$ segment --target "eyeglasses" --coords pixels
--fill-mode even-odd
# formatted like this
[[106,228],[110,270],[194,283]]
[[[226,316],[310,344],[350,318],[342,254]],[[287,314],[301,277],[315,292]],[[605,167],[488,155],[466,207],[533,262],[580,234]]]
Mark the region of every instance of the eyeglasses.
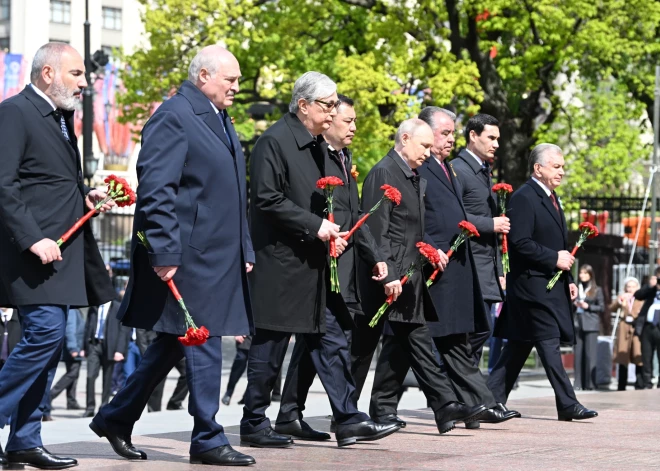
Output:
[[339,100],[338,100],[334,102],[328,102],[321,100],[316,99],[318,100],[313,100],[317,103],[324,105],[322,108],[324,112],[328,113],[332,112],[333,109],[337,109],[341,103]]

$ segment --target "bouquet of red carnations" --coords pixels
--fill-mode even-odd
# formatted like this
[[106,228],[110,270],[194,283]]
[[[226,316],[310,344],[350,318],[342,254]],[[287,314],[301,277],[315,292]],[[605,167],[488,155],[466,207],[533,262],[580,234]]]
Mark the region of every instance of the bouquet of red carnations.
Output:
[[[316,183],[317,188],[324,190],[327,204],[328,221],[334,223],[333,204],[333,195],[334,189],[338,186],[343,186],[344,184],[340,178],[334,176],[322,177]],[[338,293],[340,292],[340,287],[338,275],[337,260],[337,255],[335,239],[331,238],[329,242],[330,264],[330,271],[331,291]]]
[[[587,239],[595,238],[599,235],[599,231],[596,226],[589,222],[584,222],[579,225],[579,230],[581,233],[578,240],[575,245],[571,252],[574,257],[577,251],[583,244]],[[549,292],[554,286],[564,271],[560,270],[553,277],[549,282],[546,287]]]
[[384,194],[382,198],[364,215],[360,218],[354,226],[343,238],[347,240],[362,226],[369,216],[375,212],[381,205],[385,201],[389,200],[396,205],[400,204],[402,196],[399,190],[387,184],[383,184],[379,189],[384,190]]
[[104,181],[107,185],[107,197],[96,204],[94,209],[89,211],[80,219],[63,235],[57,241],[58,246],[64,244],[75,232],[82,227],[84,223],[100,210],[102,206],[112,200],[120,207],[133,205],[136,200],[136,196],[126,180],[120,177],[113,175],[109,175]]
[[[419,242],[415,245],[419,250],[419,255],[417,260],[412,263],[400,281],[403,287],[416,271],[422,269],[426,263],[439,264],[440,258],[437,250],[427,243]],[[381,306],[372,319],[369,324],[370,327],[375,327],[382,316],[393,302],[393,296],[389,295],[386,299],[385,303]]]
[[[196,346],[204,344],[209,337],[209,331],[203,326],[197,327],[185,304],[181,295],[172,279],[166,282],[171,291],[184,313],[187,330],[183,337],[178,337],[178,340],[185,346]],[[137,234],[141,244],[148,250],[152,249],[147,239],[146,234],[142,231],[138,231]]]
[[[502,217],[506,216],[506,200],[507,194],[512,193],[513,189],[511,185],[504,183],[498,183],[493,186],[492,189],[498,196],[500,211]],[[502,241],[502,257],[503,273],[506,275],[510,270],[508,250],[508,245],[507,234],[503,234]]]
[[[461,231],[458,235],[451,247],[446,254],[448,258],[451,258],[452,256],[463,242],[468,238],[473,237],[479,237],[479,233],[474,225],[464,220],[459,223],[458,226]],[[432,285],[440,270],[440,268],[436,268],[429,277],[425,284],[429,287]]]

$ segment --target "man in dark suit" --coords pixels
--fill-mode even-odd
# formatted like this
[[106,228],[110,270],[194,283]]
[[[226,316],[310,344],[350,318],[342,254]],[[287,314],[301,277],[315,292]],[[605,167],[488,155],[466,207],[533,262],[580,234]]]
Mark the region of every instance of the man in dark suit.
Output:
[[[380,398],[386,402],[395,401],[409,368],[411,368],[434,413],[439,433],[445,433],[453,429],[456,422],[470,422],[477,419],[486,410],[483,404],[469,406],[459,401],[447,376],[443,373],[433,352],[431,336],[426,322],[438,320],[426,287],[424,274],[418,269],[403,287],[399,279],[420,256],[416,244],[424,239],[425,229],[424,195],[427,190],[427,181],[418,174],[418,169],[429,157],[435,140],[431,128],[422,120],[412,119],[402,122],[395,135],[395,146],[368,174],[363,186],[363,210],[372,207],[382,196],[381,185],[388,184],[398,189],[402,196],[400,205],[387,203],[368,219],[367,223],[388,266],[385,288],[369,279],[371,271],[360,265],[360,272],[363,289],[362,300],[364,315],[356,316],[357,328],[354,332],[352,345],[353,369],[357,382],[363,385],[385,321],[389,322],[393,335],[385,336],[375,373],[370,414],[383,422],[400,422],[393,409],[380,409]],[[390,293],[395,300],[376,327],[368,327],[370,321]],[[439,253],[443,270],[447,262],[446,254]]]
[[[635,335],[639,337],[641,341],[642,365],[642,375],[643,389],[652,389],[653,370],[654,356],[657,355],[660,361],[660,293],[658,285],[658,277],[660,277],[660,267],[656,267],[654,276],[650,276],[649,284],[636,291],[634,294],[635,299],[644,301],[638,317],[635,321]],[[660,389],[660,380],[657,386]]]
[[[0,171],[0,306],[17,308],[24,331],[23,336],[0,372],[0,426],[5,426],[11,415],[11,430],[7,444],[6,459],[12,464],[24,463],[32,466],[65,468],[77,465],[75,459],[55,457],[43,449],[40,435],[42,412],[37,408],[50,389],[49,372],[57,367],[63,343],[68,308],[107,302],[114,294],[89,223],[59,248],[56,241],[106,194],[84,186],[76,137],[73,131],[73,113],[83,88],[87,86],[83,59],[74,49],[64,43],[48,43],[36,52],[30,75],[31,83],[19,94],[0,103],[0,140],[3,144]],[[103,205],[102,212],[110,209],[113,203]]]
[[[181,358],[185,356],[190,397],[188,410],[195,420],[190,449],[190,462],[220,465],[249,465],[255,462],[253,458],[233,450],[215,417],[219,409],[222,350],[222,335],[250,334],[252,326],[247,274],[254,260],[246,219],[245,161],[236,132],[226,111],[239,89],[240,67],[235,57],[221,46],[208,46],[200,51],[191,62],[188,77],[175,96],[163,103],[146,124],[142,132],[142,146],[137,165],[139,186],[133,231],[144,231],[151,247],[147,249],[139,243],[135,232],[132,242],[132,261],[129,282],[118,316],[124,325],[159,332],[156,340],[149,346],[137,368],[111,402],[100,409],[90,426],[97,435],[107,437],[116,453],[128,459],[146,459],[146,454],[132,447],[130,436],[154,389]],[[187,332],[184,315],[165,282],[173,279],[196,324],[207,328],[211,336],[203,345],[183,346],[177,338]]]
[[[485,311],[481,296],[476,262],[472,253],[472,239],[468,239],[458,249],[444,271],[428,289],[438,318],[438,322],[429,322],[428,327],[445,366],[446,372],[459,400],[469,405],[484,404],[488,409],[482,413],[478,421],[466,422],[466,428],[478,428],[480,423],[499,423],[519,416],[518,412],[507,410],[505,406],[497,403],[486,384],[486,380],[473,360],[471,346],[468,341],[469,334],[487,329],[489,312]],[[455,114],[450,111],[436,107],[426,107],[420,114],[420,119],[428,124],[433,132],[434,140],[430,158],[419,169],[420,176],[428,181],[424,198],[425,214],[425,236],[429,243],[442,253],[448,250],[459,232],[458,224],[467,218],[462,199],[464,192],[460,180],[454,176],[444,160],[450,155],[454,144]],[[372,396],[372,407],[381,415],[396,413],[397,403],[395,396],[374,389]],[[405,359],[405,352],[399,351],[394,356]],[[389,381],[395,384],[396,378],[392,377]],[[429,267],[427,274],[433,269]]]
[[[561,360],[560,342],[575,344],[575,338],[572,314],[572,302],[577,296],[578,291],[569,271],[575,260],[568,250],[568,236],[565,218],[554,191],[561,183],[564,172],[564,158],[560,148],[552,144],[539,144],[532,150],[529,160],[530,179],[513,194],[510,200],[507,213],[511,218],[511,231],[509,235],[511,272],[507,274],[507,300],[495,328],[495,335],[508,340],[496,365],[489,377],[488,384],[497,401],[504,404],[521,370],[533,347],[537,350],[555,394],[559,420],[586,419],[596,417],[597,413],[582,406],[577,399]],[[550,291],[545,287],[558,269],[566,271]]]
[[292,442],[291,437],[274,432],[265,413],[270,403],[270,393],[282,365],[291,334],[304,343],[327,393],[338,425],[336,436],[339,446],[353,445],[356,441],[379,439],[395,432],[400,427],[378,425],[357,409],[346,337],[342,333],[353,323],[341,294],[330,291],[328,248],[326,241],[335,237],[338,254],[342,254],[348,243],[341,238],[340,226],[323,217],[327,207],[323,191],[315,186],[318,180],[327,175],[327,143],[319,135],[330,127],[338,105],[335,83],[326,76],[317,72],[306,72],[295,82],[288,113],[266,131],[255,144],[251,159],[251,179],[250,220],[258,268],[251,273],[256,330],[248,356],[248,383],[240,430],[242,444],[259,447],[289,447]]
[[[477,114],[468,120],[464,131],[467,145],[450,164],[462,187],[462,198],[468,221],[475,225],[481,236],[472,239],[471,246],[480,284],[480,288],[486,314],[489,320],[492,305],[503,300],[502,284],[504,283],[500,251],[498,246],[497,233],[508,234],[510,227],[509,218],[499,215],[497,196],[492,190],[492,183],[489,163],[495,158],[495,153],[498,148],[499,131],[497,119],[487,114]],[[483,346],[491,335],[492,328],[489,323],[483,330],[478,330],[469,335],[475,362],[479,363]]]
[[[326,162],[326,174],[339,177],[345,184],[335,189],[333,199],[335,221],[343,232],[350,230],[360,218],[357,180],[351,175],[352,155],[348,147],[352,143],[356,128],[356,113],[353,100],[344,95],[338,94],[339,105],[331,126],[322,134],[328,145],[328,154],[329,158]],[[306,440],[330,440],[330,434],[313,430],[302,420],[306,397],[316,375],[316,370],[303,340],[295,344],[289,365],[276,424],[275,432]],[[342,297],[351,313],[361,312],[357,274],[358,255],[367,266],[373,267],[374,274],[372,278],[376,281],[384,280],[387,275],[387,265],[381,259],[374,239],[367,226],[363,225],[348,242],[346,249],[338,260],[338,271]]]
[[91,307],[88,312],[84,337],[85,345],[84,350],[87,361],[87,394],[86,409],[82,417],[93,417],[95,410],[95,382],[102,370],[102,394],[101,407],[110,401],[113,371],[116,362],[123,361],[127,351],[131,329],[121,325],[116,316],[122,302],[117,299],[97,307]]

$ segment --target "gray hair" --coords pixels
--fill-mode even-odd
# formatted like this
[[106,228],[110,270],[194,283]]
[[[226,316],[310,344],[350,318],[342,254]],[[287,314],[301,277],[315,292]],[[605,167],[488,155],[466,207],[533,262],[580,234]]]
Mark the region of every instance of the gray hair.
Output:
[[626,285],[631,282],[635,282],[638,286],[641,286],[639,281],[636,277],[630,276],[623,280],[623,287],[625,288]]
[[328,96],[336,92],[337,87],[334,81],[324,74],[313,71],[308,71],[296,80],[292,94],[292,97],[289,106],[289,111],[294,114],[298,112],[298,102],[301,98],[311,103],[315,100]]
[[543,166],[546,162],[546,158],[547,154],[551,153],[555,153],[563,155],[562,149],[558,146],[554,144],[546,143],[541,143],[534,147],[530,154],[529,159],[529,164],[528,168],[531,175],[534,170],[534,166],[537,162]]
[[49,42],[38,49],[33,59],[31,68],[30,77],[31,83],[35,84],[41,75],[43,69],[47,64],[57,71],[58,71],[60,67],[62,53],[68,49],[72,49],[72,47],[66,43],[60,42]]
[[425,122],[435,131],[437,125],[435,119],[435,114],[439,113],[443,113],[447,116],[454,122],[456,121],[456,114],[446,109],[434,106],[426,106],[420,113],[418,117],[421,120]]
[[199,76],[202,69],[206,69],[210,75],[214,75],[219,70],[219,62],[216,51],[214,51],[209,48],[205,48],[200,51],[197,54],[193,59],[190,64],[188,72],[188,80],[196,84]]
[[418,132],[420,128],[425,127],[425,126],[430,127],[425,121],[416,118],[412,118],[402,122],[396,132],[395,137],[395,144],[400,144],[402,140],[404,134],[408,134],[410,136],[414,136]]

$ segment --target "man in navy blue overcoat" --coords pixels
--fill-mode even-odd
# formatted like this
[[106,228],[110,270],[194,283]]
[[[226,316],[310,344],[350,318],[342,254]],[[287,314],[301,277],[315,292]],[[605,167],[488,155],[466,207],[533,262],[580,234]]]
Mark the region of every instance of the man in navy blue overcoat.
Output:
[[[238,138],[226,110],[231,105],[239,87],[240,67],[235,57],[221,46],[210,46],[201,50],[190,64],[189,81],[184,82],[177,94],[162,105],[144,127],[137,169],[139,185],[133,232],[144,231],[151,247],[149,251],[133,236],[131,275],[118,316],[126,326],[157,331],[159,335],[146,351],[139,366],[113,400],[99,411],[89,426],[100,436],[106,436],[117,453],[129,459],[146,459],[146,454],[132,447],[130,436],[154,389],[181,358],[185,356],[190,397],[188,409],[194,420],[190,452],[190,463],[245,465],[254,464],[254,459],[233,450],[215,417],[219,409],[222,336],[252,334],[251,310],[246,270],[251,270],[254,258],[246,217],[246,185],[245,162]],[[174,280],[196,324],[209,329],[210,337],[202,346],[185,347],[177,340],[187,331],[184,315],[165,282]]]

